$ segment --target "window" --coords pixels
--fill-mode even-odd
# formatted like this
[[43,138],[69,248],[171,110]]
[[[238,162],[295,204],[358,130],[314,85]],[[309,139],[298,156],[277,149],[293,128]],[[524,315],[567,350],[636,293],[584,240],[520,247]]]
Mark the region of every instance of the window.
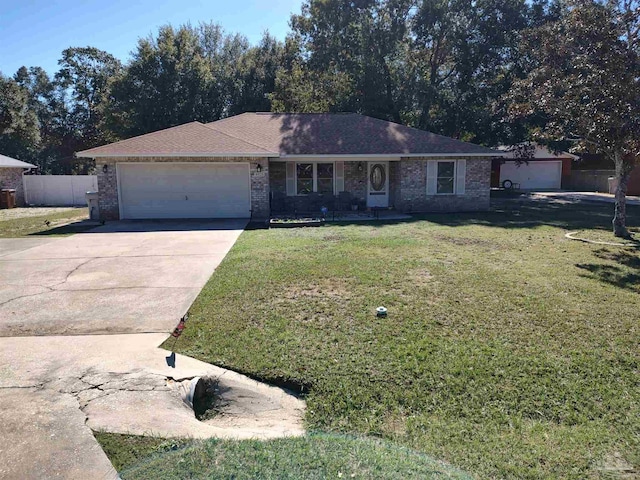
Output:
[[384,167],[380,164],[376,164],[371,168],[370,177],[370,185],[372,190],[376,192],[380,192],[385,188],[386,184],[386,176]]
[[334,194],[334,163],[296,163],[296,195],[306,195],[313,192]]
[[334,185],[334,165],[331,163],[317,163],[317,187],[316,191],[319,193],[325,193],[333,195]]
[[437,162],[437,187],[436,194],[454,194],[455,176],[455,161],[447,161],[445,162]]
[[308,163],[298,163],[296,166],[296,173],[297,183],[296,181],[297,193],[299,195],[305,195],[313,192],[313,176],[314,164]]

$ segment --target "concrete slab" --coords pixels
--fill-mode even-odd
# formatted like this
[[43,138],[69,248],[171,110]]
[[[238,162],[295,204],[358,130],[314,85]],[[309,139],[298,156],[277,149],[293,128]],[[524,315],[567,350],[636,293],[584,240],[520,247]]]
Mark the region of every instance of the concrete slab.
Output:
[[0,298],[11,298],[0,305],[0,336],[57,335],[102,334],[149,332],[169,332],[176,326],[179,320],[187,311],[199,292],[200,288],[107,288],[103,290],[63,290],[57,291],[45,290],[39,287],[9,287],[0,289]]
[[[615,203],[615,198],[612,194],[597,192],[581,192],[559,191],[543,191],[539,192],[530,192],[530,196],[535,199],[542,199],[568,201],[589,201],[603,203]],[[631,196],[627,196],[627,205],[637,206],[640,205],[640,197]]]
[[[177,354],[174,369],[166,363],[170,352],[156,347],[166,338],[167,334],[141,334],[134,335],[0,338],[0,391],[36,389],[41,392],[49,392],[53,399],[58,395],[72,395],[77,401],[72,408],[83,410],[87,418],[86,424],[94,430],[166,437],[221,438],[271,438],[304,434],[303,419],[305,403],[281,389],[261,383],[239,374]],[[202,423],[196,419],[193,411],[185,405],[180,396],[181,381],[205,375],[218,379],[220,395],[219,415]],[[12,415],[11,410],[0,410],[0,426],[5,416]]]
[[[303,419],[305,403],[281,389],[260,383],[239,374],[176,354],[172,363],[168,352],[157,347],[169,336],[165,333],[61,336],[65,334],[161,331],[166,332],[173,328],[242,231],[245,222],[169,222],[117,223],[63,239],[20,239],[0,244],[0,335],[0,367],[0,478],[18,479],[41,478],[116,479],[116,473],[92,435],[90,428],[112,432],[171,437],[268,438],[304,434]],[[200,422],[181,399],[187,380],[204,375],[217,379],[220,390],[219,414],[205,422]]]
[[52,237],[30,237],[28,238],[0,238],[0,257],[2,257],[24,251],[42,245],[60,240],[62,238]]
[[246,220],[212,221],[114,222],[82,234],[55,240],[14,239],[10,242],[1,242],[0,271],[0,336],[105,333],[168,332],[177,324],[217,266],[235,242],[246,224]]
[[0,478],[17,480],[32,479],[58,478],[83,480],[90,479],[118,479],[116,471],[94,438],[91,429],[85,425],[85,414],[79,410],[77,400],[71,395],[61,394],[47,390],[29,389],[2,389],[0,393],[0,418],[2,437],[0,444]]

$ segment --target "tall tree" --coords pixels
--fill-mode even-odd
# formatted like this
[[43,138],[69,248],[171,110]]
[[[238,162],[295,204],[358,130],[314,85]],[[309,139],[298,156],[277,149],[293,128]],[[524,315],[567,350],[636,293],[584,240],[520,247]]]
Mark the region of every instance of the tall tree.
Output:
[[409,114],[417,116],[412,122],[417,126],[465,140],[494,145],[499,143],[520,140],[526,135],[526,130],[512,124],[505,124],[498,100],[509,90],[521,67],[517,54],[518,40],[521,32],[533,22],[535,8],[544,11],[547,7],[539,2],[530,4],[522,0],[480,0],[473,2],[466,0],[420,0],[411,21],[412,45],[410,56],[413,76],[416,80],[415,97]]
[[[292,110],[305,110],[305,105],[320,106],[325,103],[333,110],[353,111],[396,121],[401,121],[403,86],[405,82],[403,55],[407,29],[407,17],[413,2],[409,0],[362,0],[351,2],[336,0],[308,0],[303,4],[301,14],[291,17],[292,33],[289,40],[289,46],[298,46],[301,50],[287,70],[280,75],[274,98],[280,107]],[[315,89],[322,91],[322,96],[313,95]]]
[[271,109],[276,112],[292,112],[315,113],[344,111],[348,110],[347,105],[354,89],[352,79],[350,75],[339,70],[335,63],[331,63],[322,70],[318,71],[310,69],[300,46],[298,37],[292,36],[286,40],[282,65],[276,75],[274,90],[270,95]]
[[280,69],[283,60],[284,50],[283,44],[266,31],[259,44],[251,48],[240,57],[238,68],[238,88],[234,89],[233,98],[229,110],[230,116],[247,111],[271,111],[270,93],[274,92],[277,74]]
[[89,148],[113,140],[104,124],[106,104],[112,79],[119,74],[122,68],[121,62],[111,54],[93,47],[71,48],[65,49],[59,62],[60,68],[55,77],[58,86],[70,94],[68,109],[72,117],[78,136],[79,148]]
[[307,0],[303,5],[301,14],[291,16],[292,31],[286,47],[298,47],[298,52],[288,52],[273,95],[275,109],[300,111],[347,110],[395,121],[470,141],[493,145],[504,142],[514,143],[525,139],[528,133],[528,124],[522,120],[505,122],[504,105],[498,102],[523,72],[517,53],[519,36],[525,28],[547,21],[554,11],[555,0],[363,0],[348,2],[337,0]]
[[[68,90],[64,88],[55,79],[51,79],[47,73],[40,67],[21,67],[14,76],[15,81],[27,91],[29,96],[29,106],[38,118],[39,132],[41,140],[39,148],[32,157],[32,162],[38,165],[40,173],[67,174],[74,172],[75,164],[64,159],[70,159],[76,149],[80,144],[77,130],[72,113],[68,110],[72,104]],[[87,173],[84,169],[80,171]]]
[[40,138],[38,119],[30,104],[29,91],[14,80],[0,74],[0,153],[12,157],[28,161],[33,160],[39,146]]
[[170,26],[161,27],[157,36],[141,39],[125,72],[114,82],[110,110],[110,127],[121,136],[137,135],[195,120],[206,122],[218,119],[229,114],[234,108],[243,84],[241,70],[242,59],[249,49],[249,44],[245,37],[238,35],[226,35],[219,25],[206,23],[196,27],[185,25],[175,29]]
[[521,116],[539,111],[545,114],[548,120],[538,136],[545,140],[571,140],[578,149],[602,153],[613,162],[616,173],[615,207],[612,230],[617,237],[630,237],[626,225],[626,192],[630,173],[636,164],[640,150],[640,59],[638,54],[639,4],[636,0],[609,1],[605,3],[593,0],[574,0],[567,4],[560,20],[540,26],[532,31],[523,41],[522,50],[532,64],[529,75],[519,83],[512,93],[512,113]]

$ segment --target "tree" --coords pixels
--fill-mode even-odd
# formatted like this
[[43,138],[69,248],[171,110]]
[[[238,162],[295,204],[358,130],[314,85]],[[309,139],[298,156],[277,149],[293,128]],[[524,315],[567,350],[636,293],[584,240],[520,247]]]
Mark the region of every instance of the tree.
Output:
[[30,107],[29,91],[15,81],[0,74],[0,153],[23,160],[33,160],[40,143],[40,135],[37,115]]
[[517,55],[520,33],[529,27],[549,21],[558,12],[554,1],[539,0],[363,0],[348,2],[337,0],[307,0],[303,5],[301,14],[291,16],[292,32],[288,38],[284,64],[276,83],[272,106],[279,111],[352,111],[402,123],[469,141],[491,145],[520,142],[527,139],[530,123],[522,120],[506,121],[505,105],[499,102],[523,71]]
[[292,31],[287,46],[300,48],[278,78],[274,100],[279,109],[302,111],[325,106],[333,111],[340,110],[358,112],[379,118],[401,121],[403,86],[407,80],[403,74],[406,64],[402,57],[406,42],[407,20],[412,2],[408,0],[362,0],[351,2],[336,0],[309,0],[303,4],[301,14],[291,16]]
[[79,149],[88,148],[115,140],[104,126],[106,103],[108,99],[111,81],[120,73],[122,66],[119,60],[107,52],[91,47],[83,48],[67,48],[62,53],[62,57],[59,61],[60,69],[55,76],[56,83],[61,89],[70,92],[70,104],[67,109],[71,115],[79,138]]
[[412,74],[407,77],[415,79],[415,89],[408,115],[408,121],[418,127],[465,140],[491,145],[503,143],[513,144],[527,139],[528,129],[527,123],[517,120],[505,122],[504,105],[499,101],[522,72],[518,51],[519,37],[524,30],[537,22],[547,20],[553,9],[546,1],[528,2],[521,0],[480,0],[473,2],[466,0],[420,0],[410,20],[411,37],[410,62]]
[[518,83],[511,96],[514,101],[510,112],[516,116],[530,115],[538,111],[546,115],[547,123],[538,133],[539,138],[546,140],[572,140],[576,149],[602,153],[614,163],[616,174],[615,208],[613,222],[613,231],[616,236],[628,238],[630,235],[626,227],[626,192],[630,173],[636,163],[640,149],[640,62],[638,54],[638,17],[640,9],[637,1],[626,0],[603,3],[593,0],[574,0],[566,6],[559,20],[533,29],[522,42],[522,54],[531,62],[530,73]]
[[338,69],[336,65],[332,63],[322,71],[316,71],[309,68],[301,51],[298,41],[295,37],[289,37],[285,43],[283,65],[277,72],[274,91],[270,94],[271,108],[273,112],[291,112],[312,113],[335,112],[349,110],[345,106],[348,102],[354,88],[350,76]]
[[248,111],[271,111],[271,105],[270,94],[274,92],[277,74],[281,68],[284,52],[283,44],[266,32],[257,46],[252,47],[239,58],[238,73],[239,88],[235,89],[231,105],[228,114],[233,115]]
[[[120,136],[133,136],[195,120],[203,122],[213,121],[240,110],[237,102],[256,103],[255,96],[260,89],[250,77],[264,72],[266,82],[272,67],[269,57],[277,47],[269,37],[256,51],[249,53],[249,44],[246,38],[240,35],[227,35],[218,24],[205,23],[196,27],[185,25],[175,29],[169,25],[161,27],[156,37],[141,39],[126,70],[113,84],[111,103],[109,110],[111,129]],[[250,54],[252,59],[245,59]]]
[[64,160],[72,157],[74,151],[79,144],[76,126],[72,120],[72,115],[69,111],[70,102],[69,98],[69,92],[53,79],[53,81],[41,67],[21,67],[14,76],[14,80],[28,93],[29,108],[37,116],[39,128],[40,141],[39,148],[34,152],[30,161],[38,166],[41,173],[72,173],[74,165]]

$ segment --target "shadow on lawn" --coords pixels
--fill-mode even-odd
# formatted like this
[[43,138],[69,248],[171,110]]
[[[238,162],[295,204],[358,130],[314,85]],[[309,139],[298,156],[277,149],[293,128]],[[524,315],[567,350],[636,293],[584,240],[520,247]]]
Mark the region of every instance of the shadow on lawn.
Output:
[[[413,213],[411,219],[391,221],[345,222],[334,222],[340,225],[366,225],[376,227],[393,224],[407,224],[424,220],[440,225],[451,226],[481,225],[490,227],[514,229],[525,228],[533,228],[544,225],[553,226],[569,230],[596,229],[611,230],[611,223],[613,215],[613,205],[582,201],[563,202],[547,199],[533,199],[526,197],[520,197],[509,199],[501,199],[492,198],[490,211],[486,212],[451,213]],[[629,225],[640,225],[640,207],[629,206],[627,214]]]
[[79,233],[84,233],[88,231],[97,227],[96,223],[88,223],[85,221],[76,222],[55,227],[36,232],[30,233],[29,236],[45,236],[68,235]]
[[640,292],[640,250],[637,249],[613,252],[607,249],[601,249],[594,252],[596,257],[607,262],[613,262],[618,265],[613,265],[610,263],[594,264],[576,264],[577,267],[589,273],[581,276],[589,278],[594,278],[614,286]]

